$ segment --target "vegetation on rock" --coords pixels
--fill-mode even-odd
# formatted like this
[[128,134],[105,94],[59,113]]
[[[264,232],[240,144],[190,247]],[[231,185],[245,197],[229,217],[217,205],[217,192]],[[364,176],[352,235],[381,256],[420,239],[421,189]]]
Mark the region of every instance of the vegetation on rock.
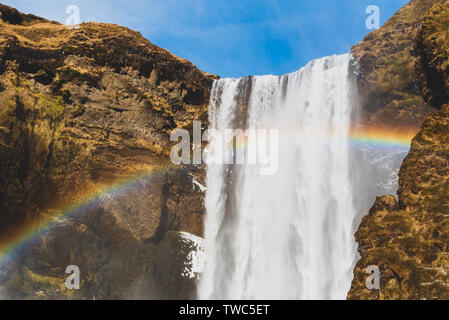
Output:
[[[203,193],[192,184],[192,174],[202,183],[205,173],[202,167],[172,167],[168,157],[171,145],[169,134],[176,128],[190,128],[192,120],[207,121],[207,107],[212,81],[217,77],[200,71],[189,61],[177,57],[144,39],[139,33],[114,24],[84,23],[77,29],[31,15],[25,15],[8,6],[0,5],[0,226],[0,253],[32,232],[38,232],[35,240],[21,252],[17,261],[0,270],[0,289],[9,297],[36,298],[126,298],[143,290],[139,297],[167,296],[163,288],[148,290],[154,284],[153,271],[158,262],[151,256],[168,231],[184,231],[202,236]],[[74,295],[54,285],[55,279],[66,279],[65,267],[70,264],[79,265],[85,286]],[[51,221],[53,215],[59,222],[48,228],[43,222]],[[128,188],[126,192],[120,192],[122,186]]]
[[[449,16],[449,3],[432,8],[425,18],[416,38],[417,68],[424,98],[427,102],[441,109],[427,116],[420,131],[412,142],[411,149],[403,163],[399,175],[399,185],[398,198],[391,196],[379,197],[367,216],[365,216],[355,236],[357,240],[361,257],[354,270],[354,278],[351,289],[348,295],[348,299],[449,299],[449,276],[447,271],[449,266],[449,103],[445,88],[447,81],[446,67],[448,63],[447,50],[447,30],[444,26]],[[367,290],[365,283],[367,276],[365,270],[368,265],[377,265],[380,270],[380,290]]]
[[417,132],[423,120],[432,110],[423,100],[416,80],[414,44],[415,35],[425,15],[433,6],[445,2],[445,0],[412,0],[402,8],[379,29],[370,33],[359,43],[352,48],[351,52],[355,59],[358,76],[358,84],[361,101],[362,122],[365,126],[382,127],[397,131],[410,130]]

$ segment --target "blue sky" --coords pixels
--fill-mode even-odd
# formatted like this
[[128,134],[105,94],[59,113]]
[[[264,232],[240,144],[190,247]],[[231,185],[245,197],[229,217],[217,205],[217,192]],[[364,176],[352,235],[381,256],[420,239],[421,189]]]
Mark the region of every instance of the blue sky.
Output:
[[26,13],[32,13],[50,19],[62,22],[66,20],[66,7],[71,4],[79,6],[81,21],[111,22],[126,26],[139,32],[153,43],[169,50],[173,53],[191,61],[204,71],[226,77],[238,77],[247,75],[274,74],[282,74],[294,71],[305,65],[310,60],[328,55],[345,53],[369,32],[365,25],[365,21],[368,16],[365,12],[366,6],[375,5],[380,8],[381,25],[409,0],[222,0],[46,0],[5,0],[1,2]]

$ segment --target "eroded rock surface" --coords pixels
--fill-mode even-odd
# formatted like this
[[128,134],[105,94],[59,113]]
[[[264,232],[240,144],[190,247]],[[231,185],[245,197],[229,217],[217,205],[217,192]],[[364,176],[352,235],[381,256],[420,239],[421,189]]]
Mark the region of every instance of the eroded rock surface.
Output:
[[[12,248],[29,234],[38,234],[32,242],[14,252],[16,259],[0,271],[0,287],[3,297],[38,298],[94,298],[101,299],[134,297],[153,298],[170,296],[156,282],[153,270],[159,265],[153,254],[169,231],[182,231],[201,236],[204,210],[203,192],[193,183],[193,179],[204,184],[205,167],[173,166],[168,158],[171,145],[169,134],[176,128],[191,129],[191,120],[201,120],[207,127],[207,106],[212,82],[217,77],[198,70],[192,63],[154,45],[136,32],[114,24],[86,23],[71,29],[61,24],[26,14],[0,4],[0,223],[1,252]],[[80,266],[84,286],[76,292],[65,290],[65,267],[70,264]],[[179,297],[190,298],[192,292],[186,289]],[[53,217],[58,217],[58,222],[48,226]]]
[[402,8],[379,29],[370,33],[359,43],[352,48],[351,52],[355,59],[358,76],[358,84],[361,102],[362,124],[369,127],[385,128],[391,131],[401,132],[408,130],[416,134],[425,116],[432,112],[432,108],[423,100],[417,80],[417,74],[415,67],[414,38],[424,16],[434,6],[445,2],[445,0],[412,0]]
[[[390,196],[379,197],[367,216],[365,216],[355,236],[359,245],[361,257],[354,270],[354,278],[351,289],[348,295],[348,299],[449,299],[449,293],[449,150],[449,98],[446,91],[447,75],[446,68],[449,60],[446,53],[448,47],[446,26],[449,16],[449,3],[434,7],[425,18],[416,38],[417,58],[417,70],[424,99],[429,103],[440,109],[427,116],[420,131],[413,140],[410,151],[403,163],[399,175],[399,186],[398,197]],[[365,283],[368,276],[365,271],[369,265],[377,265],[380,270],[380,290],[367,290]]]

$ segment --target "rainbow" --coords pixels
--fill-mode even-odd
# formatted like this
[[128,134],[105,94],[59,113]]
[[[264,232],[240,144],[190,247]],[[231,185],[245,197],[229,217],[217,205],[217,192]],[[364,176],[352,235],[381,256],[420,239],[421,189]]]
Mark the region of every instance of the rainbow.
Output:
[[[117,195],[131,192],[134,188],[138,187],[141,182],[167,170],[167,167],[160,167],[156,169],[154,167],[143,171],[124,179],[119,179],[95,190],[89,192],[75,203],[70,204],[64,208],[54,211],[35,223],[31,227],[25,228],[19,232],[13,237],[0,245],[0,268],[5,261],[8,261],[21,249],[46,230],[62,222],[63,218],[75,216],[87,211],[95,206],[105,195]],[[392,148],[405,150],[409,149],[412,138],[416,133],[418,129],[398,130],[394,130],[387,128],[350,128],[348,135],[350,143],[355,146],[367,145],[376,148]]]
[[[411,145],[411,141],[418,131],[418,129],[414,128],[391,129],[389,128],[365,128],[353,127],[348,129],[348,141],[350,146],[355,147],[362,147],[367,146],[376,149],[395,149],[408,151]],[[302,138],[300,130],[286,130],[282,129],[280,133],[280,138],[282,142],[292,144],[300,142],[305,142],[306,140]],[[334,135],[333,131],[319,128],[315,128],[313,134],[308,136],[313,136],[312,144],[314,141],[319,142],[328,141],[328,139]],[[239,139],[236,141],[229,141],[225,146],[236,150],[248,150],[248,137],[244,135],[244,139]],[[267,136],[269,136],[269,128],[265,128],[267,131]],[[307,142],[310,142],[310,138],[307,138]],[[224,134],[222,134],[223,139]]]
[[62,209],[52,211],[40,220],[35,222],[29,227],[21,230],[13,237],[0,245],[0,267],[9,261],[28,244],[32,244],[37,237],[50,228],[59,224],[66,218],[76,216],[88,211],[90,208],[94,208],[106,196],[116,196],[130,192],[137,187],[141,185],[141,183],[164,173],[168,169],[165,167],[156,168],[152,167],[142,171],[140,167],[137,173],[124,178],[120,178],[109,184],[104,186],[95,188],[95,190],[88,192],[86,196],[81,196],[79,200],[74,204],[70,204]]
[[349,132],[349,141],[354,144],[365,144],[373,147],[382,148],[388,148],[409,149],[413,138],[416,134],[418,130],[411,128],[399,130],[395,129],[362,128],[364,129],[356,128],[351,128]]

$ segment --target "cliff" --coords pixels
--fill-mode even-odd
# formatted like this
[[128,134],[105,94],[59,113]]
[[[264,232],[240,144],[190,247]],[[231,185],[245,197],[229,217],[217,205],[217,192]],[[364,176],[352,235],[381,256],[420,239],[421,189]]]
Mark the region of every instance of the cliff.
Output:
[[355,68],[358,75],[358,89],[360,97],[361,111],[361,123],[366,127],[384,128],[392,132],[407,132],[417,133],[423,120],[433,109],[423,100],[417,79],[418,75],[415,66],[414,38],[424,16],[433,6],[445,2],[445,0],[412,0],[402,8],[379,29],[370,33],[359,43],[350,50],[356,62]]
[[[6,297],[33,298],[92,298],[94,291],[97,298],[158,297],[192,297],[192,288],[177,292],[164,290],[171,284],[160,284],[154,276],[161,268],[157,254],[161,245],[177,253],[176,245],[167,246],[165,236],[168,232],[183,231],[202,236],[203,192],[192,182],[193,176],[203,183],[204,167],[172,167],[168,158],[171,144],[168,136],[176,128],[190,128],[191,121],[197,119],[207,121],[207,106],[212,82],[216,77],[198,70],[194,65],[149,42],[137,32],[113,24],[83,23],[76,29],[31,15],[25,15],[8,6],[0,5],[0,235],[1,251],[20,251],[18,260],[0,270],[0,289]],[[69,292],[63,287],[66,265],[78,265],[82,273],[82,289]],[[31,234],[36,238],[24,248],[16,245]],[[182,272],[174,270],[166,270],[173,281]]]
[[[348,299],[449,299],[449,280],[447,270],[449,266],[448,254],[449,246],[448,220],[449,212],[449,97],[447,93],[448,76],[447,72],[448,58],[448,46],[447,29],[449,18],[449,2],[432,8],[424,18],[415,35],[416,71],[418,83],[425,101],[439,110],[427,116],[419,132],[413,140],[410,151],[403,163],[399,173],[399,186],[398,197],[390,196],[379,197],[367,216],[363,220],[355,235],[358,243],[361,257],[354,270],[354,278],[351,289],[348,295]],[[380,290],[368,290],[365,286],[366,275],[365,270],[368,265],[377,265],[380,270]]]
[[[195,179],[204,185],[205,167],[188,166],[172,167],[168,157],[170,146],[169,135],[176,128],[190,128],[191,121],[198,119],[207,125],[207,107],[212,81],[217,77],[200,71],[191,63],[175,56],[145,39],[137,32],[113,24],[83,23],[77,28],[72,28],[0,5],[0,244],[0,253],[10,253],[0,261],[0,296],[9,298],[48,299],[193,298],[196,274],[186,270],[192,268],[192,252],[201,246],[195,235],[202,236],[204,196]],[[398,196],[379,197],[355,233],[361,257],[354,270],[354,277],[348,299],[414,299],[447,298],[447,268],[449,197],[448,144],[449,140],[448,47],[446,32],[449,10],[444,0],[413,0],[396,13],[383,27],[369,34],[351,50],[361,96],[361,122],[364,126],[418,132],[400,171]],[[81,290],[68,291],[65,287],[65,268],[71,264],[79,266],[81,273]],[[367,290],[365,267],[376,264],[381,270],[381,290]]]

